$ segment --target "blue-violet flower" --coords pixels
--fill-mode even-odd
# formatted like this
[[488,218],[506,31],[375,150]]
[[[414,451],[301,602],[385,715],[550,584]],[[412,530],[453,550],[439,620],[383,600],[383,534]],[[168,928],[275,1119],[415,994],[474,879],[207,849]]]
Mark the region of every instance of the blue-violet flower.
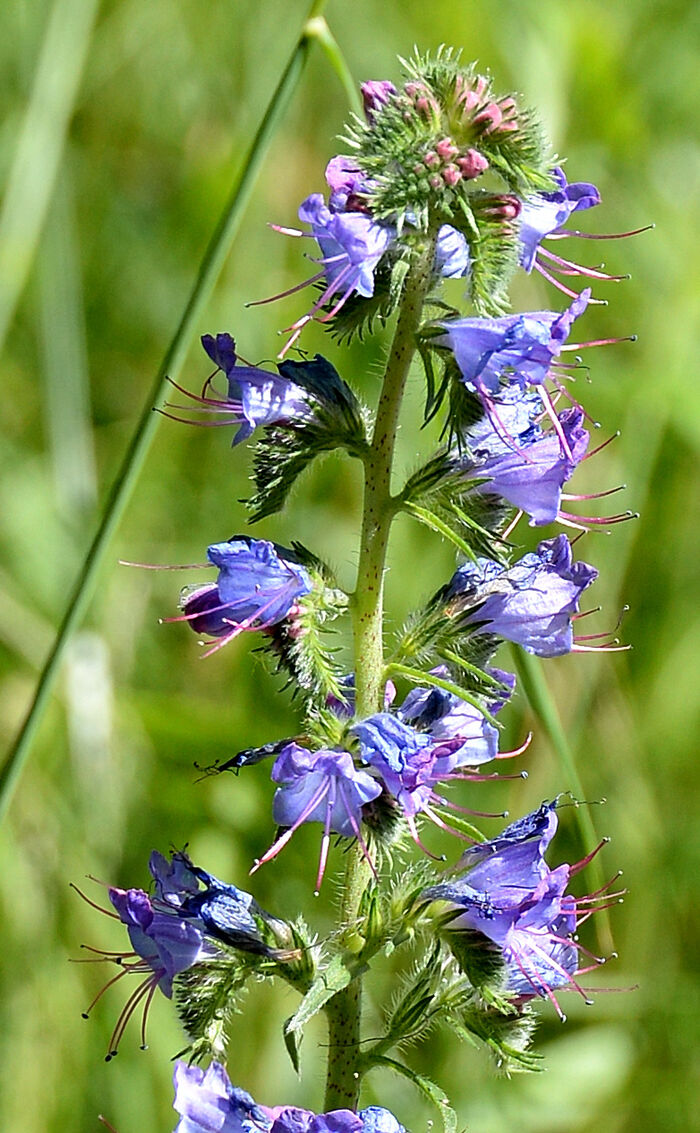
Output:
[[[447,587],[446,599],[458,599],[458,611],[467,623],[478,626],[484,631],[522,645],[526,651],[545,657],[565,654],[575,649],[572,622],[582,593],[597,577],[597,569],[583,562],[573,562],[571,546],[563,534],[539,544],[537,551],[526,555],[508,569],[493,560],[481,558],[474,562],[468,562],[458,569]],[[475,606],[473,614],[467,612]]]

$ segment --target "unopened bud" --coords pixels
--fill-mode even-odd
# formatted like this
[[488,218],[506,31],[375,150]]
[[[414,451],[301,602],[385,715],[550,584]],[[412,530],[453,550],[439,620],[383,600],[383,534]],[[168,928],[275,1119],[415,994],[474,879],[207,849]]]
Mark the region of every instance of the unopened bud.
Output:
[[457,159],[457,164],[464,178],[468,180],[473,179],[485,172],[489,167],[489,163],[485,157],[475,149],[470,148],[466,154]]

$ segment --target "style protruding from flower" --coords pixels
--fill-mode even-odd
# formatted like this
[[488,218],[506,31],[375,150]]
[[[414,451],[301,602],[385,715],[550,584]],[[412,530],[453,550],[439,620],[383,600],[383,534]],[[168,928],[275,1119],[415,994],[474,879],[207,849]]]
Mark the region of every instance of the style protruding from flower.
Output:
[[[304,327],[314,318],[323,323],[330,323],[352,296],[370,300],[375,294],[375,273],[380,265],[385,266],[397,249],[400,232],[391,219],[376,221],[372,215],[372,181],[368,180],[351,157],[340,155],[328,162],[325,176],[331,192],[327,204],[321,193],[311,194],[301,205],[298,212],[299,219],[310,227],[310,232],[274,226],[277,231],[297,237],[312,237],[319,244],[321,269],[305,282],[292,288],[291,292],[323,280],[321,291],[311,309],[286,329],[292,334],[281,353],[286,353],[298,339]],[[467,242],[463,234],[446,223],[438,232],[435,261],[435,273],[444,278],[458,278],[468,275],[470,260]]]
[[583,869],[608,840],[601,842],[594,851],[573,866],[564,864],[552,870],[543,857],[558,826],[555,801],[543,803],[538,809],[508,826],[497,838],[468,849],[463,855],[458,866],[469,871],[462,878],[437,884],[423,893],[426,899],[450,902],[455,915],[449,920],[448,937],[468,929],[482,934],[500,949],[506,968],[505,990],[521,1002],[536,996],[550,998],[561,1018],[565,1019],[554,990],[572,986],[589,1004],[591,1000],[577,981],[580,952],[588,955],[593,962],[586,972],[606,961],[592,954],[579,943],[576,934],[579,926],[599,909],[619,899],[623,894],[609,891],[618,875],[596,893],[579,899],[565,892],[572,875]]
[[217,581],[185,592],[181,601],[182,615],[167,621],[186,621],[196,633],[220,639],[205,655],[209,655],[245,631],[265,630],[286,619],[293,618],[300,600],[312,590],[312,583],[307,571],[295,558],[294,552],[267,541],[240,536],[225,542],[210,545],[207,550],[208,561],[219,570]]
[[310,751],[292,742],[280,754],[273,765],[271,776],[278,787],[273,800],[273,816],[278,825],[285,828],[270,848],[255,864],[251,872],[277,855],[304,822],[319,822],[323,824],[323,836],[315,891],[320,889],[327,861],[331,832],[357,839],[370,861],[360,827],[363,806],[381,794],[381,786],[368,773],[356,768],[351,755],[347,751],[329,750]]
[[509,568],[491,559],[480,558],[475,562],[468,562],[458,569],[443,593],[450,616],[459,616],[466,624],[520,645],[528,652],[544,657],[558,656],[576,649],[573,631],[573,617],[577,614],[580,595],[597,578],[598,570],[586,563],[573,561],[571,546],[564,534],[541,542],[535,552],[527,554]]
[[390,1111],[378,1106],[370,1106],[356,1113],[344,1108],[317,1115],[310,1111],[294,1106],[269,1107],[256,1103],[246,1091],[232,1085],[224,1066],[215,1061],[206,1069],[180,1061],[175,1064],[174,1076],[175,1098],[173,1107],[182,1117],[174,1133],[407,1133]]

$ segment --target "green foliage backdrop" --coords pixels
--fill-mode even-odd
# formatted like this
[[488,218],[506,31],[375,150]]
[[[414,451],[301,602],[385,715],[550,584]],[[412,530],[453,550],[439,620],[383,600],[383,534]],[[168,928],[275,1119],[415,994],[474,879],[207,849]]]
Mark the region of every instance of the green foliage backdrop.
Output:
[[[693,1046],[700,1003],[689,960],[698,935],[691,921],[698,862],[693,686],[696,535],[692,475],[700,431],[693,353],[698,327],[692,202],[700,167],[693,103],[699,9],[686,0],[638,0],[634,5],[554,0],[362,1],[352,6],[331,1],[327,16],[357,79],[397,77],[395,55],[450,42],[538,106],[571,179],[597,182],[605,205],[588,216],[592,231],[618,231],[655,221],[654,233],[602,246],[609,270],[632,273],[632,281],[597,289],[611,301],[585,318],[590,337],[639,332],[639,343],[594,352],[586,403],[607,433],[619,427],[623,435],[579,475],[577,491],[627,481],[625,505],[641,511],[641,520],[584,540],[580,554],[600,567],[598,628],[607,628],[629,602],[622,633],[635,649],[619,656],[564,657],[546,667],[589,799],[610,799],[593,813],[599,831],[613,835],[605,866],[624,869],[630,896],[612,918],[619,959],[597,981],[633,992],[600,994],[590,1009],[570,998],[565,1028],[545,1005],[539,1039],[548,1073],[507,1082],[494,1076],[484,1052],[455,1047],[439,1034],[412,1057],[450,1092],[466,1127],[484,1133],[580,1133],[693,1128]],[[51,11],[58,21],[35,142],[28,150],[24,205],[3,270],[0,305],[17,295],[2,358],[3,445],[0,460],[0,714],[7,745],[20,723],[105,495],[192,284],[197,263],[304,16],[306,0],[102,0],[93,25],[89,0],[10,0],[0,11],[0,184],[8,184]],[[144,884],[148,852],[189,842],[193,857],[215,873],[245,884],[246,869],[269,841],[271,785],[263,768],[197,782],[195,766],[295,730],[295,707],[244,640],[202,663],[192,633],[160,624],[191,577],[120,568],[118,558],[167,563],[201,561],[206,545],[244,529],[249,454],[229,449],[227,431],[187,429],[164,420],[70,656],[0,837],[0,1128],[19,1133],[94,1131],[101,1111],[121,1133],[173,1129],[169,1060],[183,1044],[172,1010],[163,999],[151,1011],[148,1053],[141,1053],[134,1024],[112,1064],[102,1058],[125,993],[108,993],[87,1023],[79,1016],[109,973],[78,959],[80,943],[118,947],[122,931],[87,907],[67,886],[89,874],[121,886]],[[257,192],[200,331],[231,330],[249,360],[271,358],[280,346],[275,332],[302,311],[303,296],[246,311],[243,303],[279,292],[304,277],[301,247],[266,227],[268,221],[293,225],[298,201],[318,190],[346,112],[343,90],[320,53],[315,54],[262,172]],[[263,1101],[319,1102],[322,1082],[313,1058],[323,1031],[305,1040],[303,1084],[296,1082],[279,1033],[294,1000],[261,985],[250,994],[228,1060],[231,1077]],[[283,513],[260,527],[260,534],[284,542],[297,538],[330,557],[349,582],[354,566],[359,483],[352,465],[332,457],[306,476]],[[450,550],[404,520],[391,544],[390,613],[395,622],[442,581],[453,563]],[[309,907],[316,832],[308,828],[255,881],[260,903],[287,917]],[[527,757],[529,784],[483,791],[486,804],[523,811],[570,784],[540,732]],[[369,1086],[415,1133],[432,1117],[406,1083],[376,1074]],[[331,357],[371,397],[383,346],[376,341]],[[557,305],[555,292],[524,279],[516,296],[519,307]],[[532,721],[522,694],[509,712],[509,737],[515,744]],[[195,389],[207,370],[197,343],[192,344],[185,382]],[[328,925],[332,884],[312,911],[321,932]],[[568,811],[562,856],[578,851],[576,824]],[[31,221],[41,215],[42,192],[49,203],[34,252]],[[408,431],[400,455],[406,469],[418,462]],[[305,347],[330,351],[322,330],[310,331]],[[410,395],[417,413],[422,383],[416,371]],[[62,105],[68,125],[64,153],[59,152]]]

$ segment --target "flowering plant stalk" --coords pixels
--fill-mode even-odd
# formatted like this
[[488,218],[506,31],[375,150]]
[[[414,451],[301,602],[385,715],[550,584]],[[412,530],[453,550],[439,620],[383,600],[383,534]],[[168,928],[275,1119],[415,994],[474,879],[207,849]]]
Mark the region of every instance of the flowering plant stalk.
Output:
[[[522,522],[583,532],[629,519],[629,511],[600,517],[570,510],[570,503],[606,497],[567,494],[566,484],[590,453],[585,411],[571,392],[578,350],[597,343],[568,341],[594,297],[589,286],[574,291],[568,283],[615,279],[551,252],[545,242],[566,237],[569,215],[600,203],[595,185],[569,182],[553,161],[534,114],[448,50],[407,61],[403,87],[383,79],[362,84],[363,114],[352,116],[345,140],[349,151],[328,163],[328,198],[313,193],[298,208],[303,228],[278,231],[317,245],[316,298],[291,326],[275,372],[245,361],[228,331],[202,337],[213,371],[198,394],[178,385],[181,400],[164,408],[171,418],[234,426],[234,441],[254,444],[254,491],[247,505],[256,523],[281,510],[300,473],[321,453],[341,449],[360,464],[364,496],[355,587],[347,594],[327,563],[296,541],[288,547],[245,535],[211,542],[206,557],[217,577],[182,590],[176,622],[191,626],[214,655],[242,633],[253,632],[296,691],[302,710],[298,734],[234,752],[213,773],[272,763],[274,835],[250,868],[253,875],[281,852],[303,823],[319,824],[319,862],[309,884],[319,893],[327,871],[342,867],[338,929],[319,943],[301,916],[290,922],[262,908],[251,894],[210,874],[183,852],[151,856],[152,890],[109,888],[110,914],[126,926],[132,951],[110,954],[122,977],[142,975],[114,1028],[107,1057],[114,1057],[133,1011],[142,1006],[142,1043],[150,1001],[158,991],[173,999],[188,1038],[175,1078],[179,1133],[226,1130],[402,1133],[400,1120],[379,1106],[360,1107],[363,1078],[376,1066],[403,1074],[439,1107],[446,1129],[456,1129],[456,1117],[440,1087],[415,1072],[397,1051],[443,1024],[459,1037],[483,1043],[507,1071],[536,1069],[534,1002],[545,999],[563,1020],[562,990],[591,996],[581,977],[604,962],[578,939],[581,924],[620,899],[615,875],[584,897],[569,892],[569,881],[593,860],[605,840],[572,865],[548,863],[563,797],[547,801],[489,837],[472,819],[486,816],[478,807],[478,783],[499,778],[497,761],[522,756],[528,739],[515,751],[501,751],[499,714],[515,691],[515,677],[491,664],[501,642],[508,641],[530,658],[617,647],[606,635],[576,633],[582,597],[598,576],[563,532],[547,532],[530,553],[518,547]],[[261,1104],[230,1081],[223,1065],[237,994],[255,976],[284,981],[300,998],[282,1038],[297,1071],[304,1026],[321,1011],[327,1016],[328,1048],[324,1112]],[[391,524],[403,512],[452,543],[460,559],[453,573],[390,640],[384,620],[384,584]],[[316,320],[339,339],[394,326],[374,413],[326,358],[303,352],[303,331]],[[417,354],[426,374],[424,422],[442,417],[442,441],[431,457],[401,483],[393,461],[406,380]],[[405,956],[406,979],[386,1011],[383,1034],[367,1037],[362,1030],[362,986],[368,972],[394,951]],[[509,313],[508,284],[518,270],[537,270],[560,292],[551,309]],[[333,622],[350,616],[353,666],[347,673],[325,641]],[[445,303],[440,290],[444,278],[462,279],[472,309],[466,315]],[[455,859],[448,865],[429,848],[429,824],[454,837]]]

